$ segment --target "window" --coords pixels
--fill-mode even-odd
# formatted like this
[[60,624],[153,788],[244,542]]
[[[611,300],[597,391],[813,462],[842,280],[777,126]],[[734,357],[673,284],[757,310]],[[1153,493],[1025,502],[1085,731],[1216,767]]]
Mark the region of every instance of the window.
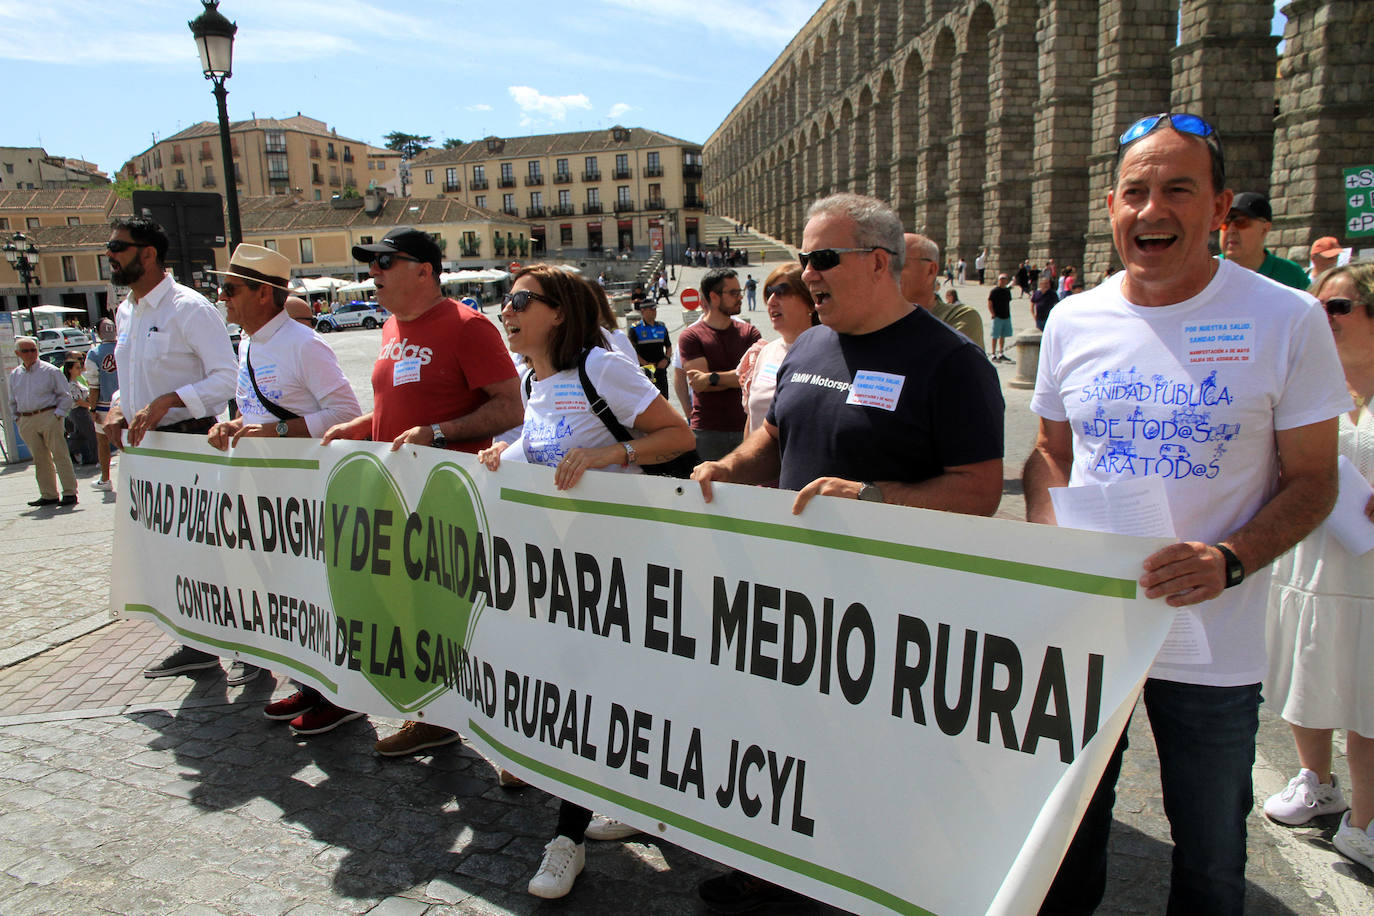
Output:
[[569,224],[565,224],[560,227],[560,245],[564,247],[571,247],[573,243],[573,237],[572,226]]
[[14,168],[13,163],[6,162],[5,166],[7,174],[14,174]]
[[273,251],[278,251],[277,241],[273,239],[268,239],[263,241],[263,246]]
[[585,170],[589,173],[597,173],[599,169],[597,157],[593,156],[589,156],[585,158]]
[[651,170],[656,170],[660,169],[660,153],[655,151],[647,153],[647,168]]
[[503,199],[503,211],[510,213],[515,211],[514,194],[512,193],[507,193],[502,195]]
[[459,189],[458,171],[457,167],[449,167],[445,169],[445,191],[455,191]]
[[482,165],[475,165],[473,168],[473,180],[477,182],[485,181],[485,167]]
[[26,227],[30,229],[35,229],[40,228],[39,218],[35,217],[26,217]]
[[64,281],[69,283],[76,282],[77,276],[74,256],[65,255],[61,257],[61,262]]
[[426,169],[424,172],[425,180],[425,184],[430,185],[434,183],[434,173],[432,169]]
[[101,281],[110,279],[109,260],[103,255],[97,256],[98,277]]
[[477,195],[474,199],[474,205],[478,208],[485,209],[486,205],[486,195]]
[[600,204],[598,188],[587,188],[587,203],[590,205],[598,205]]
[[617,186],[617,202],[620,204],[627,204],[630,200],[630,189],[628,185]]
[[617,172],[621,172],[628,171],[628,155],[623,153],[615,155],[615,168]]
[[656,183],[652,183],[648,185],[648,193],[650,198],[656,200],[661,200],[662,196],[661,191],[661,185]]
[[373,244],[373,236],[369,235],[365,235],[360,237],[359,245],[364,245]]
[[528,174],[531,179],[538,180],[542,178],[541,163],[537,160],[528,161]]
[[68,216],[67,219],[67,226],[77,226],[81,225],[80,218],[79,216]]
[[317,201],[322,200],[322,191],[319,189],[315,189],[313,192],[313,199]]
[[313,263],[313,239],[307,238],[302,238],[299,243],[300,249],[300,260],[302,264],[306,264]]
[[569,160],[565,158],[556,159],[556,173],[560,175],[566,175],[569,171]]
[[0,230],[10,230],[10,225],[8,217],[0,217]]
[[501,177],[503,180],[513,178],[513,168],[511,163],[501,163],[500,166]]
[[571,192],[567,189],[558,191],[558,205],[561,207],[571,207]]

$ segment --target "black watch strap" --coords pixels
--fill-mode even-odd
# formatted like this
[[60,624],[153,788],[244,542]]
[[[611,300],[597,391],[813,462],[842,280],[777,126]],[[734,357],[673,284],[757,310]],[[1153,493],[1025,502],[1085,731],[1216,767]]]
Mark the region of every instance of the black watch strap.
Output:
[[1214,547],[1222,554],[1225,561],[1225,588],[1229,588],[1240,584],[1245,579],[1245,568],[1234,552],[1224,545],[1215,543]]

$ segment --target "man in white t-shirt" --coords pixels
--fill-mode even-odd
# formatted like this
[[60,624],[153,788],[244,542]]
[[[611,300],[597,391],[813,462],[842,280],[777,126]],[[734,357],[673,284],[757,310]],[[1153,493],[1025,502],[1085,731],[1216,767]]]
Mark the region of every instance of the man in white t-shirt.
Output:
[[[1264,617],[1270,563],[1314,528],[1330,510],[1336,493],[1336,416],[1350,404],[1325,317],[1311,297],[1208,254],[1208,239],[1232,207],[1219,141],[1213,128],[1195,116],[1174,114],[1142,119],[1121,135],[1115,189],[1107,196],[1114,241],[1126,271],[1058,306],[1045,334],[1032,409],[1041,417],[1038,440],[1024,473],[1028,521],[1054,524],[1049,487],[1108,484],[1154,477],[1163,482],[1179,541],[1144,559],[1143,592],[1195,616],[1207,638],[1205,653],[1157,659],[1143,690],[1160,762],[1164,804],[1175,845],[1168,912],[1240,913],[1245,895],[1246,819],[1253,806],[1251,781],[1261,681],[1265,673]],[[1105,886],[1107,838],[1125,738],[1123,734],[1040,912],[1089,913],[1100,903]]]

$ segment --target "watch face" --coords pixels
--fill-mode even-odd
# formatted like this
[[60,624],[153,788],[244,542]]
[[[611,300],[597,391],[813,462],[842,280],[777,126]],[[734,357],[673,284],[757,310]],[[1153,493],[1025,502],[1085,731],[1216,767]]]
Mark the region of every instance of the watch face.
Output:
[[287,421],[281,420],[276,425],[276,432],[279,438],[288,436],[289,430]]

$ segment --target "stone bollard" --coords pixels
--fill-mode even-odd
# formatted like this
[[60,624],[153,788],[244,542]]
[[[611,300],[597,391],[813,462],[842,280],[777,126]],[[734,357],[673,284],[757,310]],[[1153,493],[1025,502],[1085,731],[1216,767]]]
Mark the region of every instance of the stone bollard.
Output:
[[1035,389],[1042,334],[1040,330],[1032,328],[1018,334],[1012,341],[1016,349],[1017,375],[1007,382],[1010,387],[1018,389]]

